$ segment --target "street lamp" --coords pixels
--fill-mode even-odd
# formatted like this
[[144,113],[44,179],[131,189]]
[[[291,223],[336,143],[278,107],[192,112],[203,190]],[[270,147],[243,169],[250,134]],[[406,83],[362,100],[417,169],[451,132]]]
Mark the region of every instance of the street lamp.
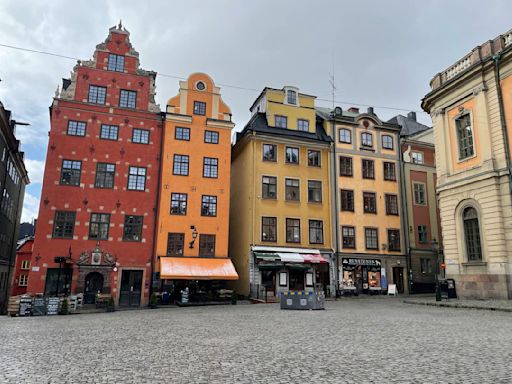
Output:
[[189,228],[192,229],[192,236],[193,240],[189,242],[189,248],[194,248],[194,244],[196,239],[198,235],[198,232],[195,226],[193,225]]
[[435,256],[435,285],[436,301],[441,301],[441,293],[439,281],[439,255],[438,242],[434,238],[431,243],[432,245],[432,250]]

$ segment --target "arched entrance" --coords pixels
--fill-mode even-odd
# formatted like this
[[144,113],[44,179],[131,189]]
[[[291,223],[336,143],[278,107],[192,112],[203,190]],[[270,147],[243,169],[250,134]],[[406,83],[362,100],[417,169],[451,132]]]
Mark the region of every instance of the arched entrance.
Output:
[[98,272],[91,272],[86,275],[85,281],[84,300],[84,304],[95,304],[96,293],[101,293],[103,289],[104,279],[103,275]]

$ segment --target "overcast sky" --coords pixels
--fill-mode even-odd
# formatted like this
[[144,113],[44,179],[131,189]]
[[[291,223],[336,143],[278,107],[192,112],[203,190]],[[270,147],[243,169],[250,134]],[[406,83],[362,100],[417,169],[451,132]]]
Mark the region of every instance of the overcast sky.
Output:
[[[161,1],[157,2],[123,1],[23,1],[0,0],[0,43],[85,59],[90,59],[97,44],[105,40],[109,28],[121,20],[130,33],[132,45],[140,52],[141,67],[169,75],[185,77],[196,71],[206,72],[219,84],[248,88],[244,90],[225,86],[221,90],[224,101],[231,107],[239,131],[249,119],[249,107],[265,86],[280,88],[284,85],[295,85],[302,91],[322,99],[331,99],[329,76],[334,71],[337,105],[346,108],[356,104],[375,106],[377,114],[385,120],[409,110],[420,110],[420,100],[429,90],[429,82],[434,74],[445,69],[476,46],[512,28],[512,8],[509,1],[384,0],[332,1],[269,0],[265,1]],[[48,108],[61,77],[68,77],[76,61],[0,47],[0,99],[17,120],[31,123],[28,127],[18,126],[17,135],[22,143],[31,182],[27,189],[22,221],[29,221],[37,215],[49,126]],[[159,76],[157,80],[157,100],[164,110],[166,101],[178,92],[178,79]],[[419,112],[418,117],[421,122],[431,125],[429,116]],[[317,100],[318,106],[332,106],[330,101]],[[394,110],[381,107],[401,108],[406,110]]]

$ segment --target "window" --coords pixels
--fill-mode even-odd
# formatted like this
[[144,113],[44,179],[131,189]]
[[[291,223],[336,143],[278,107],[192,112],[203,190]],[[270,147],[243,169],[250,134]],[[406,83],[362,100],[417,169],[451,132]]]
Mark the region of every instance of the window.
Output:
[[100,133],[100,139],[113,140],[117,141],[118,139],[118,127],[119,126],[102,124],[101,126]]
[[365,243],[366,249],[369,249],[378,250],[378,229],[376,228],[365,228]]
[[349,157],[340,156],[340,176],[353,176],[353,170],[352,159],[353,158]]
[[473,130],[471,124],[470,114],[466,114],[456,119],[456,127],[458,144],[459,154],[459,160],[462,160],[474,156]]
[[180,175],[187,176],[189,173],[189,156],[187,155],[182,155],[176,154],[174,155],[173,168],[173,174],[176,175]]
[[467,257],[468,262],[479,262],[483,260],[480,235],[478,214],[475,208],[471,207],[466,207],[463,212],[463,216],[464,232],[466,249]]
[[109,227],[110,223],[110,214],[96,213],[92,213],[91,215],[89,227],[89,239],[104,240],[108,240]]
[[309,240],[310,244],[323,244],[324,240],[323,239],[323,221],[319,220],[309,220]]
[[398,207],[398,199],[397,195],[387,194],[385,194],[385,198],[386,212],[387,215],[397,215],[399,214]]
[[394,148],[393,137],[389,135],[383,135],[382,138],[382,146],[384,149],[388,149],[392,150]]
[[176,127],[175,130],[175,138],[176,140],[180,140],[189,141],[190,139],[190,130],[189,128],[181,127]]
[[81,161],[63,160],[61,173],[61,177],[60,184],[63,185],[80,186],[81,168]]
[[219,142],[219,133],[214,131],[210,131],[206,130],[204,134],[204,142],[207,143],[214,144],[218,144]]
[[276,199],[277,197],[277,179],[276,177],[268,176],[263,176],[262,179],[262,198],[267,199]]
[[400,241],[400,231],[396,229],[388,229],[388,250],[391,251],[399,251],[401,250]]
[[420,225],[417,227],[418,233],[418,242],[421,243],[428,243],[428,236],[427,229],[427,225]]
[[206,102],[194,101],[194,107],[193,114],[198,115],[206,115]]
[[421,273],[424,274],[432,274],[432,260],[428,258],[421,258],[420,261],[420,265]]
[[23,274],[19,276],[19,281],[18,285],[23,287],[28,286],[28,275],[24,274]]
[[424,164],[424,160],[423,153],[419,152],[412,152],[411,159],[412,159],[412,163],[417,164]]
[[203,160],[203,177],[208,178],[217,178],[218,176],[218,159],[205,157]]
[[272,242],[276,242],[277,240],[277,218],[275,217],[262,217],[262,241]]
[[309,121],[304,119],[298,119],[298,129],[299,131],[303,131],[308,132],[309,130]]
[[298,219],[293,219],[287,218],[286,221],[286,242],[291,243],[300,243],[300,220]]
[[426,199],[425,184],[417,183],[413,183],[414,189],[414,200],[415,204],[422,205],[426,205]]
[[269,161],[276,162],[277,160],[277,146],[273,144],[263,144],[263,160],[265,161]]
[[299,164],[299,148],[290,147],[286,147],[286,163],[297,164]]
[[167,252],[167,256],[181,256],[183,255],[184,247],[184,233],[168,233]]
[[202,197],[201,216],[216,216],[217,212],[217,196],[203,195]]
[[108,163],[97,163],[96,169],[95,186],[97,188],[113,188],[114,186],[115,175],[116,165]]
[[76,136],[85,136],[86,128],[86,122],[72,121],[71,120],[68,122],[67,135]]
[[373,147],[373,135],[369,133],[365,132],[361,133],[361,145],[364,147]]
[[88,101],[89,103],[100,104],[105,104],[106,100],[106,87],[102,87],[91,85],[89,87]]
[[123,90],[123,88],[120,92],[119,107],[126,108],[132,108],[132,109],[136,108],[137,91]]
[[350,226],[343,226],[342,229],[342,246],[343,248],[354,249],[356,248],[355,237],[355,228]]
[[290,104],[296,105],[297,103],[297,96],[296,92],[292,90],[288,90],[287,93],[287,103]]
[[275,115],[275,126],[279,128],[287,128],[287,116]]
[[299,201],[300,199],[300,192],[299,187],[300,181],[297,179],[285,179],[285,199],[289,201]]
[[171,193],[171,205],[170,214],[175,215],[186,215],[187,209],[187,194],[183,193]]
[[322,202],[322,185],[321,181],[315,181],[309,180],[308,183],[308,201],[311,202]]
[[199,256],[208,257],[214,257],[215,255],[215,243],[216,237],[215,235],[205,234],[200,234],[199,241]]
[[141,167],[137,167],[129,166],[128,185],[128,190],[136,190],[143,191],[145,190],[146,174],[146,168]]
[[132,241],[137,242],[142,241],[143,217],[144,216],[125,215],[124,225],[123,230],[123,241]]
[[351,130],[344,128],[340,128],[338,132],[339,134],[339,142],[342,143],[346,143],[350,144],[351,142]]
[[367,192],[363,192],[363,197],[364,213],[377,213],[376,200],[376,195],[375,193]]
[[137,129],[133,129],[132,134],[132,142],[135,143],[145,144],[149,144],[149,134],[150,134],[149,130]]
[[110,71],[123,72],[124,70],[124,64],[125,60],[124,56],[120,55],[113,54],[109,54],[108,63],[108,70]]
[[341,192],[341,211],[349,211],[354,212],[354,191],[350,190],[346,190],[342,189]]
[[65,238],[72,239],[73,237],[75,221],[76,216],[76,212],[62,211],[56,211],[54,220],[53,233],[53,238]]
[[22,260],[20,268],[23,270],[29,270],[30,268],[30,260]]
[[391,162],[383,162],[384,170],[384,180],[391,181],[396,181],[396,170],[395,163]]
[[373,179],[375,178],[374,171],[374,162],[373,160],[363,159],[362,162],[362,174],[364,179]]
[[312,150],[308,150],[308,166],[312,166],[319,167],[321,166],[321,155],[320,151]]

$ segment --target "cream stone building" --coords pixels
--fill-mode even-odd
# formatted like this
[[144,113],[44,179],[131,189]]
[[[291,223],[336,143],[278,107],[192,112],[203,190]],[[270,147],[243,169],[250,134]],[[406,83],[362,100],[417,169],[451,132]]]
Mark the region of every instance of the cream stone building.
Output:
[[469,298],[489,298],[512,299],[512,176],[510,162],[512,126],[512,30],[477,47],[447,69],[435,75],[430,84],[432,89],[423,99],[422,106],[432,117],[436,150],[437,186],[447,277],[455,279],[459,296]]

